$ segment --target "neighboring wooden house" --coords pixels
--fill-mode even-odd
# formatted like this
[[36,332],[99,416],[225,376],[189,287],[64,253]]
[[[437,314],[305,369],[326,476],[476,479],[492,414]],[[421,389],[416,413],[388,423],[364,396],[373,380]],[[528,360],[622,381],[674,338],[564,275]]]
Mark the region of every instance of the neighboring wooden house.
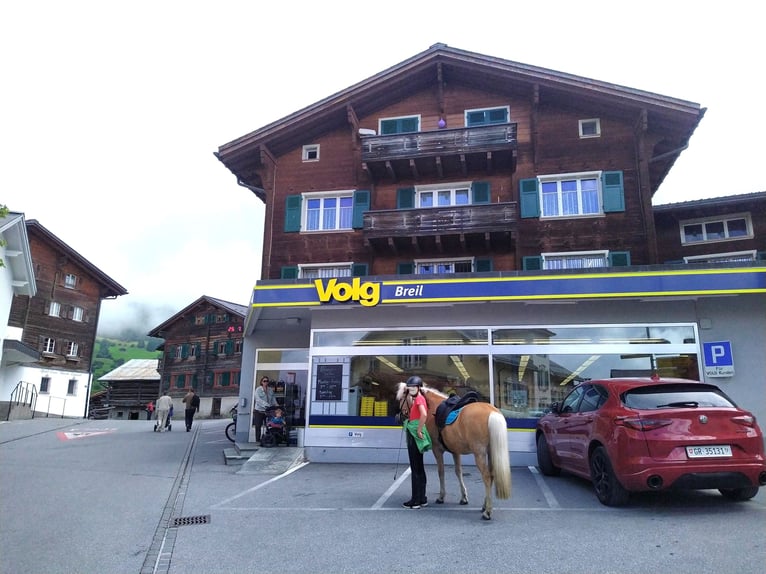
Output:
[[37,291],[25,218],[22,213],[8,212],[4,217],[0,217],[0,350],[2,354],[0,358],[0,420],[21,417],[31,417],[38,396],[32,383],[23,379],[22,367],[39,359],[39,351],[21,341],[22,329],[8,327],[12,301],[15,296],[26,297],[34,297]]
[[102,300],[128,294],[124,288],[35,220],[28,220],[27,229],[37,290],[36,296],[14,295],[8,324],[23,331],[20,340],[40,353],[39,361],[24,365],[19,379],[33,384],[39,394],[36,409],[43,414],[72,417],[86,416],[91,380],[91,363]]
[[239,392],[244,322],[248,307],[207,296],[203,296],[149,332],[149,336],[164,339],[164,343],[160,348],[163,352],[159,367],[163,390],[167,389],[179,409],[183,407],[179,400],[192,387],[200,397],[200,416],[218,417],[236,403]]
[[[147,403],[155,402],[160,395],[160,374],[158,370],[159,361],[155,359],[131,359],[98,379],[106,388],[106,397],[101,396],[96,399],[101,405],[100,410],[107,414],[107,418],[131,420],[147,419]],[[92,399],[92,407],[98,408]]]
[[666,263],[694,263],[766,261],[766,191],[660,205],[654,206],[654,217],[662,261]]

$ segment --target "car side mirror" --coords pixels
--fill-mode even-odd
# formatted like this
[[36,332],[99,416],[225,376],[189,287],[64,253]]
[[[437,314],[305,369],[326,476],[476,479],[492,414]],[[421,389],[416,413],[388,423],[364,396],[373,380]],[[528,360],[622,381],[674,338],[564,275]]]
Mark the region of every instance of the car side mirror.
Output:
[[560,414],[560,405],[558,402],[554,402],[550,405],[549,410],[549,412],[556,414]]

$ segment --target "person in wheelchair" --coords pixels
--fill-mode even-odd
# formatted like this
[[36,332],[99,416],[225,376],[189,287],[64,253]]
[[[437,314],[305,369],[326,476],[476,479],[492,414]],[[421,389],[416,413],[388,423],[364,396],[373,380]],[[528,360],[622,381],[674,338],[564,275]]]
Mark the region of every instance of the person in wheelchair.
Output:
[[263,435],[261,442],[262,446],[273,446],[283,442],[288,445],[288,439],[285,433],[285,423],[282,408],[276,407],[266,421],[266,431]]

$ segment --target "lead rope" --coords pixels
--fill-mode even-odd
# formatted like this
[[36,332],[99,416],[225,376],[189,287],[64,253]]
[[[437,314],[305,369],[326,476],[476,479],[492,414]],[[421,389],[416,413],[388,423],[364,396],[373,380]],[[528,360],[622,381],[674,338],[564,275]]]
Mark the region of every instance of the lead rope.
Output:
[[[400,436],[400,442],[399,447],[397,450],[397,456],[395,469],[394,480],[395,481],[397,477],[398,471],[399,461],[402,444],[405,431],[405,426],[402,421],[402,432]],[[400,402],[399,411],[403,416],[404,412],[404,407],[408,401],[406,395]]]

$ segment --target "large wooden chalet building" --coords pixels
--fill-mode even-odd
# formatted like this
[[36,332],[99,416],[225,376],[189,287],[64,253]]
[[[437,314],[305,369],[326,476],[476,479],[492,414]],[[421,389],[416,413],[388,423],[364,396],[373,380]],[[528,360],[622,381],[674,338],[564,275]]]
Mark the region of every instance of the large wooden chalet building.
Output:
[[[706,110],[697,103],[436,44],[409,59],[296,112],[219,147],[216,156],[244,187],[265,203],[262,277],[256,284],[244,329],[240,403],[252,406],[253,383],[263,375],[286,383],[308,458],[318,461],[394,461],[399,453],[400,429],[393,420],[395,384],[416,373],[432,386],[460,393],[472,388],[505,412],[513,464],[534,463],[534,423],[543,409],[583,379],[647,373],[714,380],[760,415],[766,415],[763,387],[746,374],[766,371],[763,349],[766,311],[766,269],[758,257],[766,248],[762,197],[752,197],[722,220],[714,203],[653,209],[652,198],[678,158],[689,146]],[[751,256],[692,262],[694,256],[717,250],[720,242],[732,242],[724,252],[748,251]],[[733,365],[711,364],[706,345],[727,341]],[[247,413],[240,413],[239,440],[252,439]]]

